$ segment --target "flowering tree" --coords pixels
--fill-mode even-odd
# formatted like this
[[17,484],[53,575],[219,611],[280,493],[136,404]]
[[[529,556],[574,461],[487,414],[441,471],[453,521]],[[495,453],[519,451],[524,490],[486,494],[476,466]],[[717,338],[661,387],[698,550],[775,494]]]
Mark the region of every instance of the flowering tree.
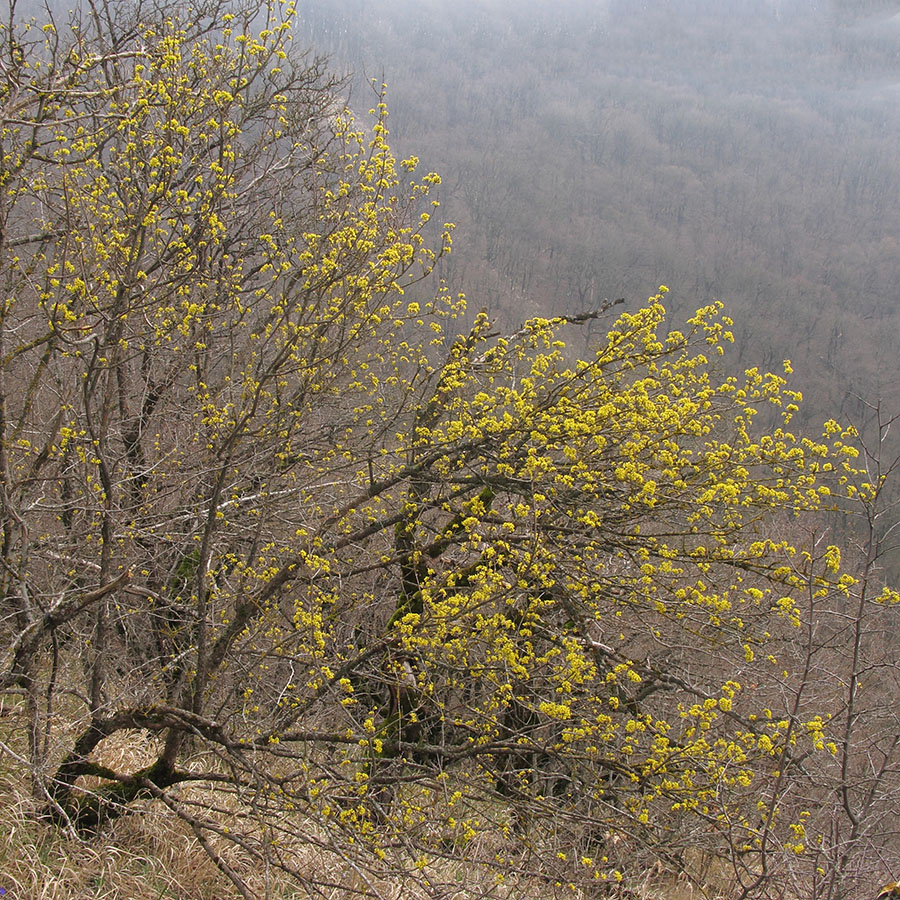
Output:
[[[3,750],[32,770],[36,807],[69,831],[86,834],[150,801],[184,822],[244,897],[263,891],[260,872],[278,871],[312,891],[341,886],[377,896],[388,878],[434,896],[474,871],[485,894],[513,878],[560,894],[637,879],[652,866],[703,875],[697,860],[725,860],[746,890],[760,890],[804,850],[804,809],[785,804],[793,770],[827,748],[824,722],[787,703],[778,654],[802,620],[801,600],[814,588],[845,589],[836,549],[805,557],[790,540],[798,514],[817,511],[830,493],[819,474],[850,462],[840,433],[819,444],[786,430],[797,399],[781,377],[750,370],[741,379],[713,374],[731,334],[717,304],[697,311],[683,332],[666,330],[663,289],[636,313],[623,313],[587,360],[568,362],[559,335],[590,316],[530,321],[516,334],[499,336],[483,314],[461,330],[462,300],[424,280],[450,244],[449,225],[428,241],[436,177],[391,156],[381,96],[366,130],[343,109],[320,64],[289,52],[291,4],[273,2],[260,13],[212,5],[164,14],[138,5],[117,21],[97,11],[68,28],[6,23],[2,38],[2,216],[0,228],[0,497],[2,504],[3,689],[18,697],[21,734]],[[774,409],[777,428],[755,427],[758,409]],[[124,763],[110,751],[126,740],[138,748]]]

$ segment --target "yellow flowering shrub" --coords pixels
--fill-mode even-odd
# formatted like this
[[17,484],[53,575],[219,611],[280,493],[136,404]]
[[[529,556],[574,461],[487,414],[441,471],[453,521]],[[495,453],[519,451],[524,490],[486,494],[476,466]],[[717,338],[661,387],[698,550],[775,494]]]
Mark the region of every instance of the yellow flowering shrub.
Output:
[[[799,397],[777,373],[720,374],[717,361],[734,338],[719,303],[703,307],[677,332],[666,322],[665,288],[614,321],[587,359],[571,360],[563,343],[571,320],[539,318],[502,337],[484,313],[466,321],[462,297],[426,278],[450,245],[451,225],[434,229],[438,176],[390,153],[383,91],[363,122],[345,110],[320,65],[289,52],[293,3],[269,2],[256,17],[136,19],[117,45],[99,19],[71,32],[65,52],[56,31],[3,24],[6,81],[0,87],[2,150],[0,468],[3,507],[4,685],[23,694],[21,747],[35,774],[35,801],[62,826],[88,831],[148,797],[188,824],[229,878],[244,885],[222,845],[308,884],[334,885],[296,862],[298,844],[315,845],[357,891],[356,870],[438,888],[450,857],[500,880],[535,879],[548,892],[620,880],[688,846],[739,860],[751,872],[775,837],[790,856],[804,854],[810,829],[758,803],[802,754],[836,754],[826,718],[768,709],[779,697],[781,646],[803,622],[809,591],[849,597],[857,588],[834,545],[815,558],[794,539],[796,520],[834,502],[822,474],[834,472],[845,495],[876,490],[853,469],[852,436],[831,422],[821,443],[790,430]],[[108,738],[135,728],[153,738],[156,760],[139,768],[103,761]]]

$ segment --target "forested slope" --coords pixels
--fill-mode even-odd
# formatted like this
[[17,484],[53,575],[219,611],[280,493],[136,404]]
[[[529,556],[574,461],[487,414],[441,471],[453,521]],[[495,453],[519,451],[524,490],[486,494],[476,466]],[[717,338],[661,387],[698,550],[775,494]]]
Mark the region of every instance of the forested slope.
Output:
[[445,183],[443,217],[456,223],[462,240],[442,271],[452,281],[465,284],[473,305],[514,321],[525,312],[574,311],[620,295],[636,306],[662,281],[671,285],[674,310],[679,315],[701,300],[722,299],[736,318],[745,360],[773,365],[790,356],[807,399],[806,416],[814,422],[837,410],[860,420],[864,414],[854,394],[896,402],[898,383],[892,364],[899,347],[896,261],[900,224],[900,157],[896,152],[899,21],[896,4],[885,3],[661,2],[476,3],[376,3],[368,0],[305,3],[302,24],[308,39],[356,77],[355,105],[368,107],[366,77],[385,78],[389,90],[392,139],[442,173]]

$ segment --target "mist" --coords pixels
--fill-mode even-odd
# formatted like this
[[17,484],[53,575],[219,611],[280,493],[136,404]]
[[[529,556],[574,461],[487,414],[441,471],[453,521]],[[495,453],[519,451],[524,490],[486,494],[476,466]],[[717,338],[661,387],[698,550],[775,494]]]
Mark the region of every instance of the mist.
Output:
[[635,307],[666,282],[674,324],[701,305],[720,298],[736,320],[736,366],[757,365],[778,369],[790,357],[812,423],[832,415],[865,419],[864,399],[898,405],[900,386],[892,364],[900,349],[900,320],[896,281],[900,219],[900,156],[896,148],[900,119],[900,4],[878,2],[824,3],[813,0],[684,0],[452,3],[443,1],[379,3],[372,0],[314,0],[303,5],[299,38],[325,53],[351,78],[351,106],[362,113],[375,101],[369,81],[386,82],[392,144],[400,154],[415,154],[444,178],[441,216],[457,225],[456,247],[440,273],[471,302],[510,326],[526,314],[574,313],[615,295]]

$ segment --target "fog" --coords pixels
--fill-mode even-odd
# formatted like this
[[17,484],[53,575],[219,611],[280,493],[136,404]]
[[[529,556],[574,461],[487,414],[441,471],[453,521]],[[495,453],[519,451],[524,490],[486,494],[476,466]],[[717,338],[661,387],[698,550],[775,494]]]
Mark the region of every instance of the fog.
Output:
[[[441,220],[457,224],[454,250],[439,271],[453,290],[467,293],[472,310],[487,308],[503,326],[514,327],[525,315],[587,311],[606,297],[624,296],[632,309],[666,283],[674,328],[698,306],[720,299],[737,322],[732,368],[756,365],[779,370],[789,357],[806,400],[801,418],[810,428],[831,415],[863,425],[869,402],[900,410],[900,307],[897,284],[900,239],[900,3],[877,0],[473,0],[302,0],[295,35],[296,45],[329,55],[332,67],[347,75],[350,107],[363,118],[376,99],[371,82],[386,83],[391,145],[400,156],[415,155],[443,176]],[[19,0],[18,12],[40,14],[38,0]],[[50,0],[59,14],[70,2]]]
[[633,308],[666,282],[675,322],[711,299],[721,299],[737,321],[738,346],[731,364],[776,367],[791,357],[810,423],[832,415],[864,419],[862,397],[900,406],[900,383],[895,373],[900,337],[897,277],[900,230],[900,114],[900,3],[798,0],[569,0],[563,3],[340,0],[310,0],[302,5],[300,39],[331,55],[333,66],[352,75],[351,106],[362,113],[373,103],[369,79],[387,82],[391,139],[399,154],[414,154],[444,177],[442,217],[458,224],[456,246],[441,272],[450,284],[509,325],[527,313],[576,312],[607,296],[624,296]]

